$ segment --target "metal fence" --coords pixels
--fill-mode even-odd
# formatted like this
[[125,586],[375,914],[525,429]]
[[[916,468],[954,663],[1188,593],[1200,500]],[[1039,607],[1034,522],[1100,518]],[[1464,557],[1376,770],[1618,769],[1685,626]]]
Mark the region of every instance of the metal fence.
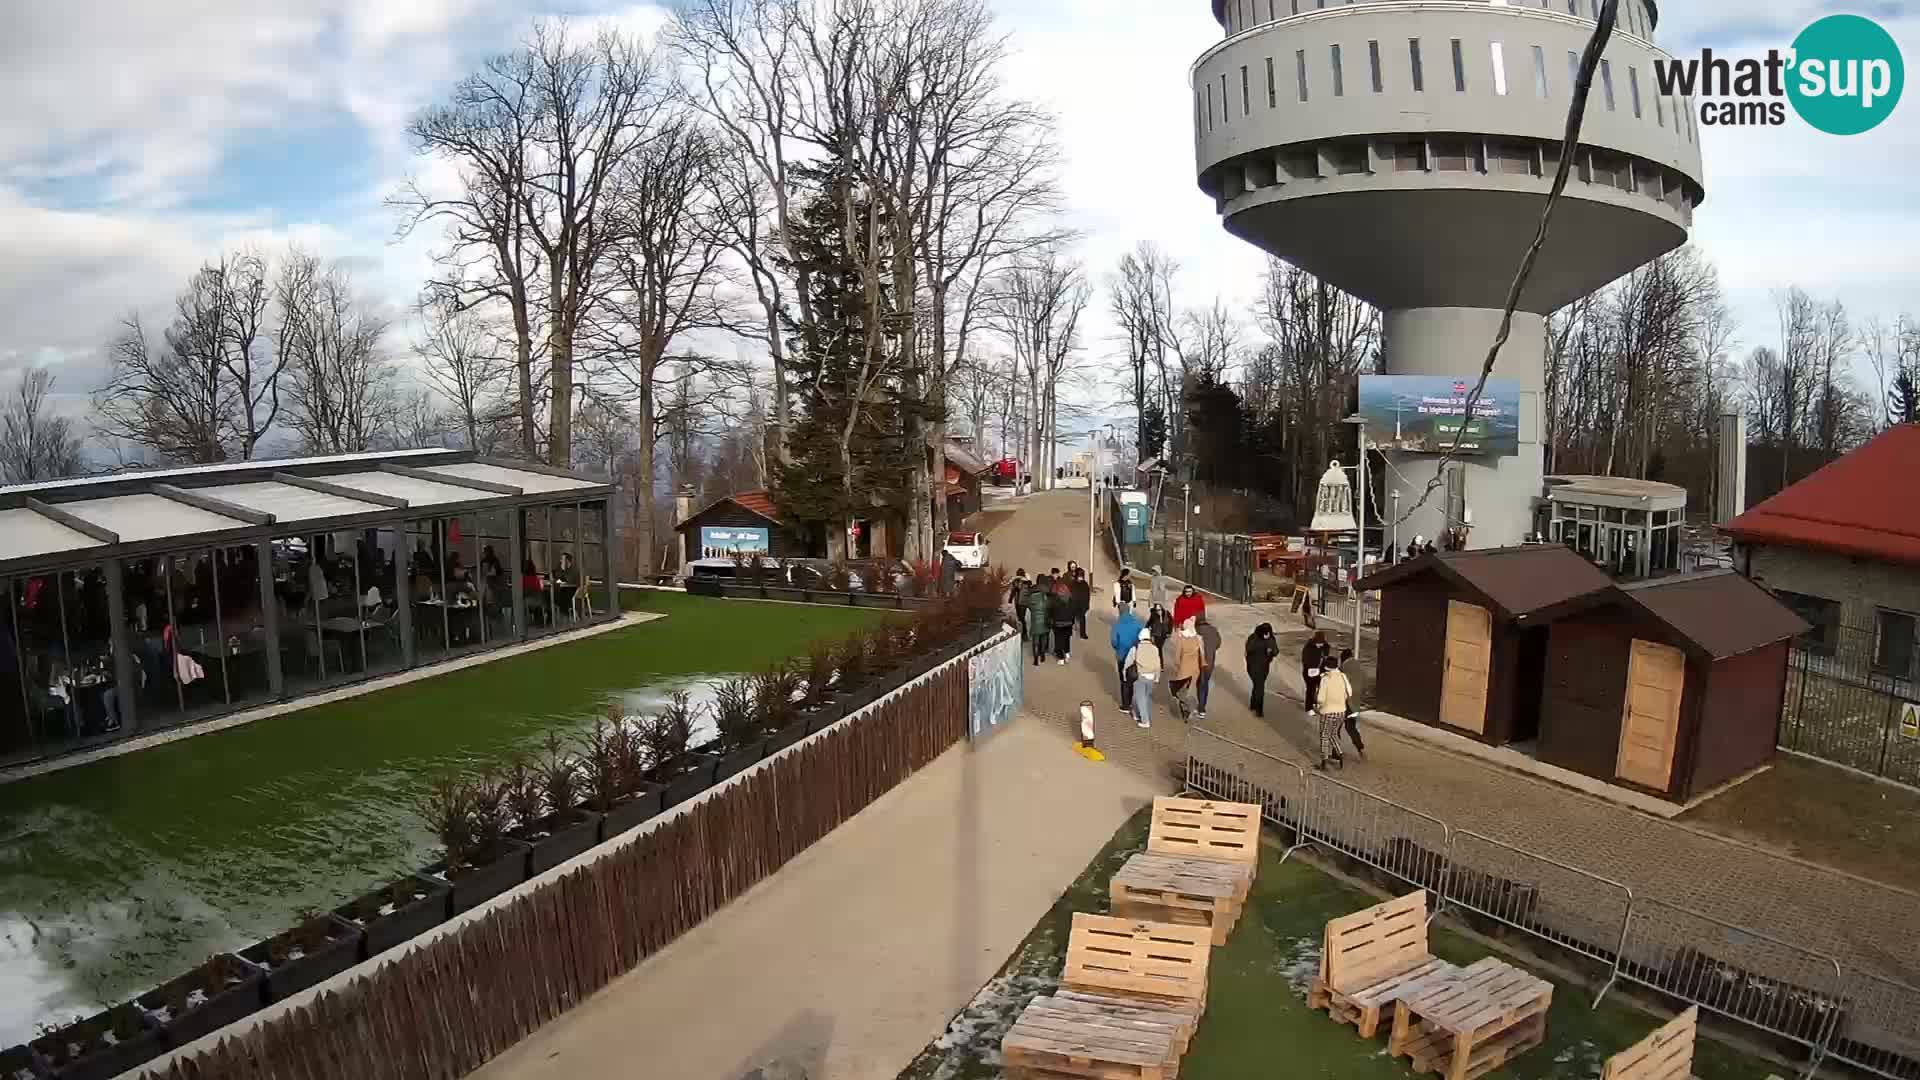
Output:
[[1741,927],[1659,898],[1638,896],[1625,884],[1448,823],[1195,725],[1188,725],[1186,740],[1185,787],[1214,798],[1260,803],[1265,818],[1283,831],[1287,855],[1317,846],[1429,891],[1435,914],[1451,909],[1471,912],[1586,958],[1605,973],[1595,1005],[1622,979],[1711,1011],[1801,1048],[1809,1079],[1830,1059],[1889,1080],[1920,1080],[1920,990],[1846,965],[1830,954],[1791,943],[1808,935],[1781,928],[1772,934]]
[[1844,625],[1827,627],[1795,642],[1791,652],[1779,740],[1781,747],[1909,784],[1920,784],[1920,728],[1902,725],[1904,706],[1920,700],[1920,672],[1916,672],[1916,649],[1901,655],[1883,648],[1872,628]]

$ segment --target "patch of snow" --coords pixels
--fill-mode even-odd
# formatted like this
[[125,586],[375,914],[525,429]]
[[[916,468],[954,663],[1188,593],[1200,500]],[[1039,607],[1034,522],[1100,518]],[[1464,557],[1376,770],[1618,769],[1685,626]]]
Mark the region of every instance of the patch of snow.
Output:
[[196,989],[188,995],[185,1004],[186,1009],[190,1011],[204,1006],[208,1000],[208,996],[203,989]]
[[99,1040],[103,1047],[111,1047],[117,1045],[119,1040],[116,1034],[109,1028],[101,1033]]
[[1293,988],[1303,993],[1310,987],[1312,980],[1318,976],[1321,962],[1322,943],[1319,939],[1297,938],[1289,941],[1277,942],[1282,959],[1272,970],[1274,974],[1282,975]]
[[291,963],[303,959],[305,954],[303,948],[299,947],[295,947],[289,950],[284,962]]
[[393,902],[388,902],[381,905],[376,914],[381,917],[391,916],[397,910],[397,906]]

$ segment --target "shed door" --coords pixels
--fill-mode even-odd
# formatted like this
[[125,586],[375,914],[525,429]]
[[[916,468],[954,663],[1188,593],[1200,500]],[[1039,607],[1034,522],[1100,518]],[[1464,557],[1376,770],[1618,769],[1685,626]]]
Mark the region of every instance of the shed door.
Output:
[[1440,723],[1476,733],[1484,732],[1487,708],[1487,694],[1491,649],[1491,617],[1487,610],[1479,606],[1449,599],[1444,673],[1441,691]]
[[1663,792],[1669,788],[1677,738],[1685,675],[1685,656],[1678,648],[1637,639],[1632,642],[1616,768],[1617,778]]

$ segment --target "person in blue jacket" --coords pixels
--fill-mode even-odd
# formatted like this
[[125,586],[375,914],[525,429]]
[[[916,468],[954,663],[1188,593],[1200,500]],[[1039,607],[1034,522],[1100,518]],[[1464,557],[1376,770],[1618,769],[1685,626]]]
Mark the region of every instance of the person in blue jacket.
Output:
[[1115,655],[1120,684],[1120,700],[1124,706],[1130,706],[1132,701],[1132,686],[1126,671],[1126,658],[1138,640],[1140,632],[1144,625],[1133,611],[1130,604],[1121,608],[1110,639]]

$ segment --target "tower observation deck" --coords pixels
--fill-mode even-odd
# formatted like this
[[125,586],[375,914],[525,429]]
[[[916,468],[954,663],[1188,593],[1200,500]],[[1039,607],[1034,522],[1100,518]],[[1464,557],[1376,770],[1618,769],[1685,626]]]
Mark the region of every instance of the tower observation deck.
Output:
[[[1213,199],[1228,231],[1383,309],[1383,368],[1390,374],[1476,379],[1557,168],[1577,62],[1594,29],[1598,0],[1211,0],[1212,13],[1229,35],[1193,63],[1191,93],[1199,187]],[[1534,502],[1543,494],[1542,403],[1546,315],[1683,243],[1704,193],[1693,102],[1660,92],[1654,75],[1656,8],[1652,0],[1621,0],[1615,30],[1593,82],[1573,170],[1492,377],[1518,384],[1518,454],[1456,459],[1460,479],[1438,491],[1398,531],[1437,538],[1461,505],[1472,512],[1474,548],[1516,543],[1532,527]],[[1440,455],[1389,449],[1385,488],[1410,509],[1434,475]]]

